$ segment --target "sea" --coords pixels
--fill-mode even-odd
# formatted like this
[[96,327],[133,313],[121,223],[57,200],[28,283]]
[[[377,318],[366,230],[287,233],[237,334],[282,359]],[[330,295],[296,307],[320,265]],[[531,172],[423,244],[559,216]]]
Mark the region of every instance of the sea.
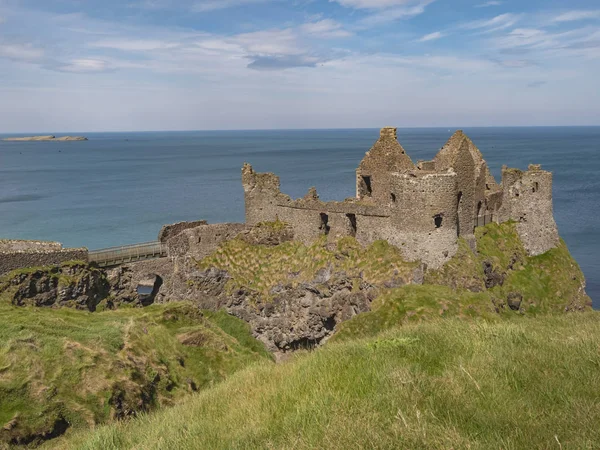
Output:
[[[244,162],[251,163],[256,170],[274,172],[280,176],[282,191],[294,197],[304,196],[309,188],[314,185],[323,200],[342,200],[355,195],[355,169],[366,152],[378,137],[378,129],[336,129],[332,130],[208,131],[103,133],[68,132],[56,135],[85,135],[90,140],[82,142],[0,142],[0,238],[48,240],[62,242],[64,246],[96,249],[155,240],[162,225],[182,221],[206,219],[211,223],[244,221],[244,208],[241,169]],[[502,164],[523,169],[533,162],[554,173],[554,209],[559,231],[587,278],[587,291],[594,301],[595,307],[600,308],[600,127],[533,127],[501,128],[464,128],[482,152],[498,182]],[[398,139],[414,161],[432,159],[455,130],[446,128],[398,128]],[[19,136],[40,135],[48,133],[24,133]]]

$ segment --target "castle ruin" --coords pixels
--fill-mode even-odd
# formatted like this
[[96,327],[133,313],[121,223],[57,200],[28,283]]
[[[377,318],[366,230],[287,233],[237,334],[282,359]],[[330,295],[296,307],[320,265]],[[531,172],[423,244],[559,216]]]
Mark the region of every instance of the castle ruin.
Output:
[[[256,173],[248,163],[242,167],[242,180],[245,196],[245,223],[208,224],[204,221],[184,222],[163,227],[156,242],[89,252],[85,249],[63,249],[60,244],[34,241],[0,241],[0,275],[18,268],[57,264],[74,259],[99,263],[97,258],[114,253],[142,256],[137,260],[162,256],[171,258],[192,257],[199,260],[213,252],[222,242],[231,239],[260,222],[283,221],[291,227],[294,239],[307,244],[324,235],[331,244],[341,237],[352,236],[363,246],[384,239],[399,249],[406,261],[421,261],[433,269],[441,267],[457,253],[459,237],[464,238],[475,251],[475,228],[493,222],[515,221],[523,245],[530,255],[542,254],[559,244],[559,237],[553,215],[552,196],[552,174],[533,164],[525,171],[503,167],[501,184],[495,181],[480,151],[462,131],[457,131],[431,161],[413,162],[398,141],[396,128],[386,127],[381,130],[379,138],[360,163],[356,171],[356,197],[342,201],[322,202],[314,187],[303,198],[294,200],[280,191],[280,178],[273,173]],[[123,264],[124,258],[104,261],[103,267]],[[160,247],[161,251],[143,254],[149,244]]]
[[405,259],[409,261],[420,260],[432,268],[439,268],[455,255],[458,247],[458,237],[464,238],[471,246],[475,246],[474,229],[492,222],[515,221],[522,242],[530,255],[541,254],[558,245],[559,237],[553,215],[552,198],[552,174],[537,165],[530,165],[527,171],[503,167],[501,185],[496,182],[478,148],[462,131],[457,131],[440,150],[433,160],[414,163],[397,140],[397,128],[388,127],[381,129],[379,139],[367,153],[356,170],[356,197],[340,202],[322,202],[312,187],[304,198],[294,200],[280,191],[280,178],[273,173],[256,173],[248,163],[242,168],[242,179],[245,195],[246,225],[278,220],[288,223],[294,230],[295,239],[308,244],[323,234],[332,242],[341,237],[353,235],[363,246],[378,240],[385,240],[400,249]]

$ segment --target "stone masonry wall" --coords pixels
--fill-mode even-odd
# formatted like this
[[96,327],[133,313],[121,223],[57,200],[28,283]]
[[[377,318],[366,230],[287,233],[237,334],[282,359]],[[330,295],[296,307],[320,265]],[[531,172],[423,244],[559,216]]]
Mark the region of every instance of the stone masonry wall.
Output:
[[75,260],[88,262],[88,250],[84,248],[78,249],[42,250],[34,252],[33,251],[23,252],[6,252],[0,253],[0,275],[5,274],[13,270],[31,267],[38,267],[54,265],[59,265],[62,263]]
[[218,245],[224,241],[233,239],[244,230],[248,228],[245,224],[233,223],[227,223],[223,224],[205,224],[192,228],[183,230],[178,234],[166,241],[168,257],[173,257],[188,256],[198,260],[207,256],[217,249]]
[[500,213],[500,222],[511,220],[518,222],[517,230],[525,248],[530,255],[539,255],[559,245],[559,237],[557,227],[553,216],[552,193],[552,173],[540,169],[540,165],[530,165],[528,171],[523,172],[517,169],[509,169],[503,166],[502,175],[502,183],[504,191],[503,201]]
[[208,224],[207,220],[199,220],[201,221],[185,222],[181,222],[173,224],[165,225],[161,228],[158,236],[158,240],[163,243],[185,230]]
[[396,206],[391,207],[390,227],[385,238],[392,244],[400,248],[404,258],[409,261],[421,260],[431,268],[438,268],[450,259],[457,252],[457,203],[456,190],[457,178],[455,172],[449,171],[441,174],[426,174],[415,177],[409,174],[396,175],[390,188],[394,192],[396,199]]

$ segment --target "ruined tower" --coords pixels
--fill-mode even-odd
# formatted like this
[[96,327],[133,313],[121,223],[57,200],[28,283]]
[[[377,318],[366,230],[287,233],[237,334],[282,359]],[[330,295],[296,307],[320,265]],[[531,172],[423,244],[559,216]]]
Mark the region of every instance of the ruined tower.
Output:
[[552,190],[552,173],[542,170],[540,165],[530,164],[527,171],[522,171],[518,169],[509,169],[505,165],[502,169],[502,180],[503,196],[500,211],[500,222],[511,220],[517,222],[517,230],[525,248],[530,255],[539,255],[559,245],[559,236],[553,213]]

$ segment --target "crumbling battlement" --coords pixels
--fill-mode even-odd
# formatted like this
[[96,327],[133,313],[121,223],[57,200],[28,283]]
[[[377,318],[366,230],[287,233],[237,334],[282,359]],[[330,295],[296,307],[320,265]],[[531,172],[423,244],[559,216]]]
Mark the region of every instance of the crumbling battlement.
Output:
[[279,220],[291,224],[295,238],[307,243],[324,234],[332,240],[345,236],[353,236],[364,246],[382,238],[398,247],[408,261],[421,260],[433,268],[440,267],[456,253],[458,236],[474,243],[474,228],[492,222],[519,221],[518,230],[526,248],[532,254],[540,254],[558,245],[558,235],[552,212],[552,176],[537,165],[531,165],[527,172],[505,168],[501,186],[496,182],[479,150],[471,140],[460,130],[454,134],[431,161],[420,161],[415,165],[397,140],[397,128],[387,127],[381,130],[379,138],[365,156],[356,170],[356,197],[342,202],[324,202],[319,199],[316,189],[312,187],[304,198],[294,200],[280,191],[280,178],[270,173],[256,173],[248,163],[242,168],[242,180],[245,194],[246,224],[253,225],[262,222]]

